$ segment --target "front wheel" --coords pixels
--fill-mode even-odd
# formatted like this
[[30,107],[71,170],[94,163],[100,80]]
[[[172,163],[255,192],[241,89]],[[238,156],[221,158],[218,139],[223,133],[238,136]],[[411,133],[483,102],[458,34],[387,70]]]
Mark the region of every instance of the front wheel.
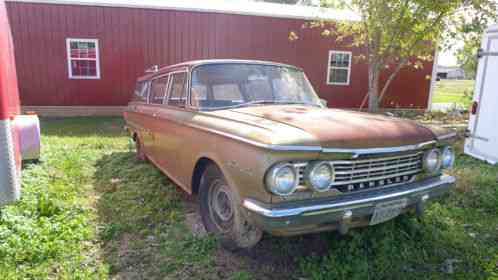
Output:
[[258,243],[262,236],[262,231],[258,228],[251,224],[242,212],[233,191],[228,185],[222,173],[216,165],[210,164],[206,169],[202,176],[199,194],[200,204],[200,210],[203,223],[207,231],[218,237],[224,247],[230,250],[235,250],[241,248],[248,248],[252,247]]

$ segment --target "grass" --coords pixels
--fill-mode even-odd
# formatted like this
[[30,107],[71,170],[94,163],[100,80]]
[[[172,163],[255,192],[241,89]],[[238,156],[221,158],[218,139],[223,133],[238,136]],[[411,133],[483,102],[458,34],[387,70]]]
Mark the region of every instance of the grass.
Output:
[[23,171],[23,196],[19,202],[1,209],[0,226],[0,279],[282,279],[302,277],[308,279],[498,279],[498,169],[462,154],[462,142],[458,144],[458,158],[456,167],[452,172],[458,179],[458,184],[448,197],[430,206],[422,220],[411,216],[404,216],[377,226],[356,230],[344,237],[334,233],[325,233],[293,238],[266,237],[255,249],[232,254],[221,249],[212,237],[194,237],[184,221],[189,199],[151,164],[136,162],[128,137],[122,130],[123,122],[118,118],[70,118],[42,120],[43,149],[40,163],[26,165]]
[[473,92],[474,88],[474,80],[441,80],[436,83],[434,96],[432,102],[435,103],[452,103],[461,104],[464,108],[468,108],[472,99]]

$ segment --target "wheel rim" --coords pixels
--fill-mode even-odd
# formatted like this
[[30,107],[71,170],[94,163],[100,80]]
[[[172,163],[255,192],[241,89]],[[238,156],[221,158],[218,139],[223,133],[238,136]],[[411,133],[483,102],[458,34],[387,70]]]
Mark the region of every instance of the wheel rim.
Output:
[[219,180],[215,180],[212,185],[210,189],[209,201],[210,211],[210,215],[214,223],[220,231],[226,231],[230,229],[233,223],[234,209],[232,196],[230,190],[226,184]]

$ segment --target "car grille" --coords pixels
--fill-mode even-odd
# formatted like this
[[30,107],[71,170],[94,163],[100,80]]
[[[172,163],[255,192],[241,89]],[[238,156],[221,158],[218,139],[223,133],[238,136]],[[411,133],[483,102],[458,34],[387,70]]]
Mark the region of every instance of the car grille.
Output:
[[[390,186],[403,183],[411,182],[418,173],[422,172],[422,166],[423,152],[412,153],[386,157],[376,158],[344,160],[338,160],[330,161],[334,168],[335,174],[335,179],[331,186],[342,192],[350,192],[379,187]],[[304,175],[307,163],[296,163],[295,166],[299,173],[300,185],[305,185],[305,180]]]

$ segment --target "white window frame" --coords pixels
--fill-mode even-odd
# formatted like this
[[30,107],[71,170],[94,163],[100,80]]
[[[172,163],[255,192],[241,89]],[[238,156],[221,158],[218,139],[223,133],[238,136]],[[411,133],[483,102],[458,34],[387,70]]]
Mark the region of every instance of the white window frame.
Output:
[[[344,51],[330,50],[328,54],[327,75],[326,79],[327,85],[341,85],[346,86],[350,85],[351,66],[352,62],[352,52],[350,51]],[[331,82],[330,79],[330,73],[331,69],[344,69],[348,71],[347,77],[347,81],[346,83],[336,82]],[[331,58],[333,54],[349,54],[349,63],[348,67],[331,66]]]
[[[69,79],[99,79],[101,78],[100,71],[100,59],[99,44],[99,40],[97,39],[79,38],[66,38],[67,61],[68,71],[68,75]],[[71,49],[70,44],[73,42],[86,42],[93,43],[95,44],[96,52],[96,58],[71,58]],[[71,62],[74,60],[87,60],[96,61],[96,75],[94,76],[87,76],[73,75],[72,71]]]

